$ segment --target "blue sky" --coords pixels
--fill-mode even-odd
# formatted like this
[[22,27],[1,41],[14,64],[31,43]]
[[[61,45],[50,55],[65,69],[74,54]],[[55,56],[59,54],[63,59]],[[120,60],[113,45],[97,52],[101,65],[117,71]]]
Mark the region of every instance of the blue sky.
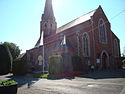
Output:
[[[25,51],[34,47],[39,37],[40,29],[40,24],[41,16],[43,12],[45,3],[45,0],[0,0],[0,42],[4,42],[6,41],[16,43],[22,50],[22,52],[26,52]],[[121,42],[120,44],[121,48],[121,52],[123,52],[123,48],[125,45],[125,23],[124,25],[125,19],[125,12],[122,13],[117,16],[116,15],[123,10],[125,10],[125,0],[53,0],[53,6],[54,12],[56,19],[58,27],[69,22],[78,17],[88,12],[97,8],[98,8],[99,5],[101,5],[103,9],[111,24],[111,28],[114,33],[118,36]]]

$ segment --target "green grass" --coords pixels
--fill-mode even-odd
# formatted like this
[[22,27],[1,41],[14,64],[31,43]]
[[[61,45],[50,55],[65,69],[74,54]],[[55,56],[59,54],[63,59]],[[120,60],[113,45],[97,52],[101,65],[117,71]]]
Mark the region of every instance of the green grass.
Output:
[[54,75],[45,74],[42,74],[37,78],[49,79],[61,79],[63,77],[59,77]]
[[50,74],[42,74],[38,77],[41,78],[46,78],[47,79],[49,75]]
[[13,85],[17,84],[18,83],[13,80],[4,80],[0,83],[0,87]]

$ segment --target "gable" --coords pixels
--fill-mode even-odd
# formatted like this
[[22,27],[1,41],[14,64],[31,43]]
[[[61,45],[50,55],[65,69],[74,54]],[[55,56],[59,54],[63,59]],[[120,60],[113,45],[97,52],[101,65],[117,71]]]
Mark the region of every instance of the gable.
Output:
[[[99,20],[100,18],[106,21],[106,23],[109,23],[109,21],[106,15],[101,6],[99,6],[96,11],[94,15],[93,14],[93,18],[95,18],[97,20],[98,19]],[[97,21],[97,22],[98,22],[98,21]]]

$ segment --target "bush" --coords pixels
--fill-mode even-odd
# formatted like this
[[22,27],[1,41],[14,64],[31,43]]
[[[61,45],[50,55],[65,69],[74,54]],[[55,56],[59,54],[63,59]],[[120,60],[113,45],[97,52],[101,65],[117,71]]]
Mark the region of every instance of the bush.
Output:
[[7,46],[3,45],[0,45],[0,74],[3,74],[1,75],[9,73],[11,69],[12,59],[11,53],[10,52]]
[[47,74],[41,74],[37,77],[39,78],[46,79],[61,79],[63,77],[60,76]]
[[0,83],[0,87],[13,85],[17,84],[18,83],[13,80],[4,80]]
[[50,74],[42,74],[38,77],[41,78],[46,78],[47,79],[49,75]]
[[5,80],[1,82],[0,85],[0,94],[11,94],[9,93],[13,94],[17,94],[17,88],[18,90],[17,86],[17,82],[16,82],[13,80]]
[[64,72],[64,67],[63,63],[62,56],[58,55],[52,55],[54,56],[50,56],[48,61],[49,67],[49,74],[51,75],[60,74]]
[[72,61],[73,71],[83,71],[83,64],[82,64],[80,56],[72,56]]
[[18,59],[14,60],[13,64],[13,68],[12,71],[14,75],[25,75],[27,72],[27,68],[26,57],[26,53],[23,57]]

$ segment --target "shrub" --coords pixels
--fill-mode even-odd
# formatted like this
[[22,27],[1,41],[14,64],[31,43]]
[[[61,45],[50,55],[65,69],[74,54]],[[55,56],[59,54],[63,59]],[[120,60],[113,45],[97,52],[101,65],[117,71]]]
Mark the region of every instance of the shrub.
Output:
[[50,56],[48,61],[49,67],[49,74],[52,75],[59,74],[64,72],[64,67],[63,63],[62,56],[58,55],[52,55],[54,56]]
[[80,56],[72,56],[72,59],[73,71],[83,71],[83,67],[82,69],[83,65],[84,64],[82,64]]
[[3,74],[1,75],[9,73],[11,69],[12,59],[11,53],[10,52],[7,46],[3,45],[0,45],[0,74]]
[[17,84],[18,83],[13,80],[4,80],[0,83],[0,87],[13,85]]
[[42,74],[38,77],[41,78],[48,78],[49,74]]
[[1,82],[0,85],[0,94],[11,94],[9,93],[13,94],[17,94],[17,88],[18,90],[17,86],[17,82],[16,82],[13,80],[5,80]]
[[38,78],[47,79],[61,79],[63,77],[56,75],[44,74],[42,74],[38,76]]
[[27,72],[27,68],[26,57],[26,53],[24,56],[15,60],[14,61],[13,63],[13,67],[12,71],[14,75],[25,75]]

